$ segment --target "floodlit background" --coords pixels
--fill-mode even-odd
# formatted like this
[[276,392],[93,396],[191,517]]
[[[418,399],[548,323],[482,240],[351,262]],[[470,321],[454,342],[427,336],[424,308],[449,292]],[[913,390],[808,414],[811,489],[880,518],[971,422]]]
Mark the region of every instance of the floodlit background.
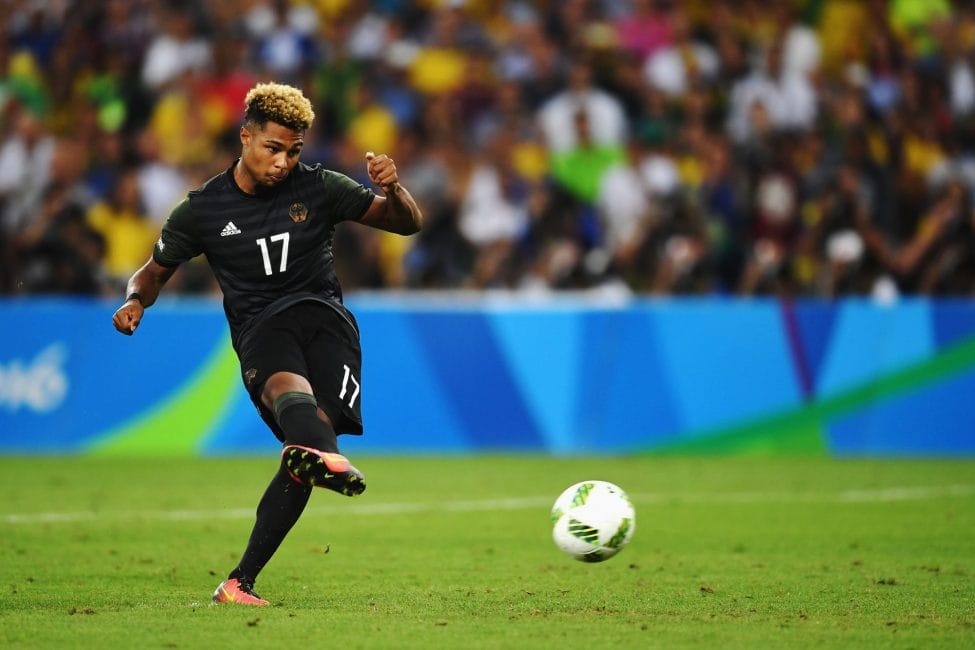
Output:
[[146,260],[168,211],[192,188],[233,164],[244,95],[259,80],[297,84],[312,100],[317,116],[302,156],[365,182],[364,151],[388,152],[427,215],[426,229],[410,239],[344,224],[336,235],[338,273],[363,330],[365,438],[345,443],[358,452],[466,452],[480,450],[579,453],[779,451],[842,455],[972,455],[975,438],[966,398],[975,388],[975,217],[971,202],[975,179],[975,9],[945,0],[725,2],[642,0],[351,2],[105,0],[6,1],[0,60],[0,451],[193,455],[272,450],[275,445],[243,393],[214,283],[204,259],[183,265],[132,340],[114,334],[109,321],[128,276]]

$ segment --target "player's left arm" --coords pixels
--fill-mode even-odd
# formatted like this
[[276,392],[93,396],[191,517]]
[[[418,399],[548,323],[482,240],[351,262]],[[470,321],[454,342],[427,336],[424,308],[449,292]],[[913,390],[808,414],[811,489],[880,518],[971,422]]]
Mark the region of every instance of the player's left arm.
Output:
[[368,151],[366,157],[368,174],[371,181],[383,190],[384,196],[376,196],[362,217],[359,222],[369,226],[390,232],[405,235],[413,234],[421,230],[423,223],[423,214],[408,190],[399,183],[395,162],[385,154],[376,155]]

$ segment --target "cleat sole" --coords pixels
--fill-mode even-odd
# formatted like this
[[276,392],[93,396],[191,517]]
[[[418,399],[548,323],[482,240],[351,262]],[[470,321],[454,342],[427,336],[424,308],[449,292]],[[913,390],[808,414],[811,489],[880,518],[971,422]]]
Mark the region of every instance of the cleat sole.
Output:
[[287,470],[296,481],[314,487],[323,487],[347,496],[356,496],[364,492],[366,485],[365,478],[344,456],[320,451],[295,445],[289,445],[284,448],[282,455]]

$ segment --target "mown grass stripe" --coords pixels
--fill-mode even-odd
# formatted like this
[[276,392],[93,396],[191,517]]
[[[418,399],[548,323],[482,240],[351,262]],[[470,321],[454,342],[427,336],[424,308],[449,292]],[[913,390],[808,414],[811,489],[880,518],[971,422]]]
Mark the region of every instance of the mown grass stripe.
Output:
[[[705,505],[722,504],[813,503],[878,503],[966,497],[975,495],[975,485],[958,485],[938,486],[899,486],[871,489],[858,489],[832,493],[755,492],[703,493],[647,493],[630,495],[631,500],[639,504],[668,503],[701,504]],[[548,497],[534,496],[519,498],[450,501],[444,502],[396,502],[308,508],[303,517],[328,516],[344,513],[356,515],[390,515],[429,512],[463,512],[515,510],[550,507],[552,499]],[[30,524],[71,523],[102,520],[139,520],[203,521],[213,519],[248,519],[254,517],[254,508],[228,508],[199,510],[160,510],[101,512],[91,511],[28,513],[0,515],[0,522],[8,524]]]

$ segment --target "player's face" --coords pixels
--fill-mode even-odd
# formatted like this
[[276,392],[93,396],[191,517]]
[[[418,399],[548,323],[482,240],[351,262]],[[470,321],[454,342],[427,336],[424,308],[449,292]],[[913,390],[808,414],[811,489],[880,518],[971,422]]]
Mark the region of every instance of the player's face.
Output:
[[263,128],[256,126],[245,126],[241,128],[241,137],[242,147],[241,162],[246,173],[257,187],[270,188],[282,183],[298,162],[304,141],[304,132],[294,130],[273,122],[267,122]]

